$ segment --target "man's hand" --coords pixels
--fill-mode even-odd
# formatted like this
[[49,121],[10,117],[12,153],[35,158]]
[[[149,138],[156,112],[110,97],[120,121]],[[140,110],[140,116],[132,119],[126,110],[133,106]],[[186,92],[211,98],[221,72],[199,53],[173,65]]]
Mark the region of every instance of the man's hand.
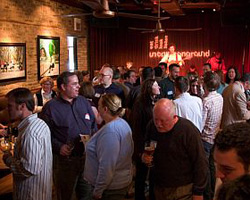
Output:
[[203,200],[203,196],[193,195],[193,200]]
[[6,164],[6,160],[10,157],[12,157],[12,156],[11,152],[7,151],[5,152],[4,153],[4,154],[2,158],[5,164]]
[[8,126],[3,126],[5,125],[0,124],[0,136],[6,136],[7,134],[7,130]]
[[92,199],[95,200],[100,200],[102,197],[103,196],[97,195],[93,195]]
[[65,144],[61,146],[60,151],[60,155],[65,156],[69,156],[71,153],[70,147],[66,144]]

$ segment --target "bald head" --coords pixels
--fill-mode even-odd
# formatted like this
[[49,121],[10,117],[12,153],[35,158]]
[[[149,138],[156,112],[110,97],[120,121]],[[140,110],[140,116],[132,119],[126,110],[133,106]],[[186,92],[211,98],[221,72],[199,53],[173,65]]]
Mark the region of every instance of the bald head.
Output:
[[103,66],[100,71],[99,73],[100,77],[100,83],[103,84],[104,87],[108,87],[112,84],[113,72],[112,68],[105,66]]
[[176,111],[175,105],[171,100],[163,98],[164,99],[161,99],[155,104],[153,112],[154,122],[158,132],[166,132],[170,131],[178,120],[176,113],[175,109]]

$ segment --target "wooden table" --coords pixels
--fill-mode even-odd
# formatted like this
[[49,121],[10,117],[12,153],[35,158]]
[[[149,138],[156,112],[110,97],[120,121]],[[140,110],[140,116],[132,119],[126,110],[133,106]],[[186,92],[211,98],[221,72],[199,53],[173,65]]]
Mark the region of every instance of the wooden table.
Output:
[[8,193],[12,193],[13,189],[13,179],[12,174],[9,169],[4,163],[2,159],[3,154],[1,150],[0,152],[0,173],[4,173],[9,172],[9,173],[0,179],[0,198],[1,200],[1,195],[8,194]]

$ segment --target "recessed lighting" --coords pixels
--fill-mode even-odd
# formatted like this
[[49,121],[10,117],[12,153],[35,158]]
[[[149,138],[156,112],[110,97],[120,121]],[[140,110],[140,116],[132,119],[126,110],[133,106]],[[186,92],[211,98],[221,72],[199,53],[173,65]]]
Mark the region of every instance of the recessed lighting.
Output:
[[200,11],[203,13],[206,11],[202,10]]
[[216,12],[216,9],[214,7],[213,12]]

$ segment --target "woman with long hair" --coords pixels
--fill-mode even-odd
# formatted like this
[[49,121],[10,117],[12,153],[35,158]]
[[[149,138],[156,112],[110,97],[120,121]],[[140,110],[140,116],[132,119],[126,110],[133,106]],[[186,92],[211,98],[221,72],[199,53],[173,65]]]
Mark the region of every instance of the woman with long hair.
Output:
[[240,79],[240,74],[237,68],[238,67],[232,66],[228,68],[226,75],[226,82],[227,84],[231,84],[235,82],[235,81],[239,81]]
[[153,79],[149,79],[143,82],[141,90],[140,95],[134,105],[132,110],[131,117],[131,123],[133,132],[134,146],[135,147],[133,159],[134,159],[136,167],[135,188],[135,200],[145,200],[145,196],[144,192],[145,186],[145,182],[147,174],[148,169],[146,165],[141,161],[141,155],[144,150],[144,146],[146,127],[147,123],[153,118],[153,107],[158,95],[160,95],[160,88],[157,82]]

